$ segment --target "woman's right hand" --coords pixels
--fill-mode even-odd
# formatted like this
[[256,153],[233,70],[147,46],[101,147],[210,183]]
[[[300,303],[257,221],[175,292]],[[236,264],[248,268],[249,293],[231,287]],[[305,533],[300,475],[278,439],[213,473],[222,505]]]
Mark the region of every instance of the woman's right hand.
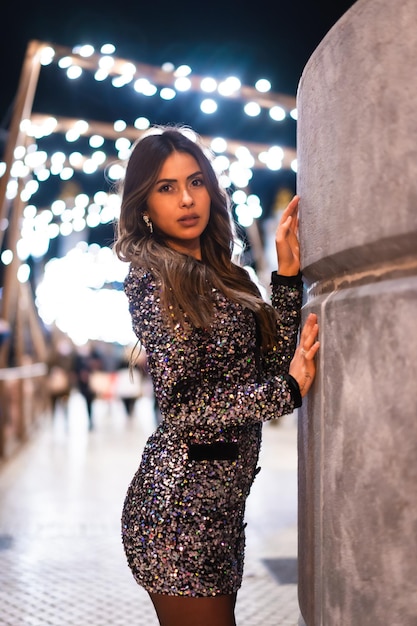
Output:
[[317,340],[318,331],[317,314],[310,313],[304,325],[300,336],[300,340],[290,365],[289,372],[297,381],[299,385],[301,396],[304,397],[309,390],[314,380],[316,371],[315,362],[315,356],[320,346]]

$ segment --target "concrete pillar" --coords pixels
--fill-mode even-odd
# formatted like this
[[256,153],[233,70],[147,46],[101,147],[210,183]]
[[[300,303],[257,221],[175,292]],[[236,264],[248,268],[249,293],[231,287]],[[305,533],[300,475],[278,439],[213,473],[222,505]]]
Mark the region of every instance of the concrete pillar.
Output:
[[314,389],[299,414],[299,580],[300,624],[311,626],[416,626],[417,618],[417,0],[358,0],[328,33],[305,66],[298,90],[298,192],[300,196],[302,263],[308,294],[305,312],[314,311],[319,315],[321,347]]

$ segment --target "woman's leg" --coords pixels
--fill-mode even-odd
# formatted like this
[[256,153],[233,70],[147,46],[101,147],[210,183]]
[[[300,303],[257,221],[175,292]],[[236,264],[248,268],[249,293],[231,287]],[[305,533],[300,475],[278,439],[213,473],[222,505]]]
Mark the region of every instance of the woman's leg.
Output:
[[149,594],[154,605],[161,626],[236,626],[234,614],[234,609],[236,601],[236,594],[226,595],[222,595],[211,597],[195,597],[173,596],[158,594]]

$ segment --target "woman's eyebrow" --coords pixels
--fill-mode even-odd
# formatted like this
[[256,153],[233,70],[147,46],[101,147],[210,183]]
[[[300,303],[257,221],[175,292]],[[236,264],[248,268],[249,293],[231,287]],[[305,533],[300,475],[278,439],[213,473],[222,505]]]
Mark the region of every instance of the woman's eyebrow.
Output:
[[[177,179],[173,178],[163,178],[158,180],[157,180],[155,184],[157,185],[161,183],[172,183],[177,182]],[[194,178],[195,176],[202,175],[202,173],[201,171],[197,171],[187,176],[187,180]]]

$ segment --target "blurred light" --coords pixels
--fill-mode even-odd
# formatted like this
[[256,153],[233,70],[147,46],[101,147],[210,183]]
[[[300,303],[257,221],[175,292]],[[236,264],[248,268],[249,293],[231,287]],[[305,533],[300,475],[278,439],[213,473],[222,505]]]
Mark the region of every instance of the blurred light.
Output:
[[98,148],[102,146],[106,140],[100,135],[94,134],[96,135],[92,135],[89,139],[89,145],[94,148]]
[[255,84],[255,86],[256,90],[262,93],[265,93],[271,90],[271,84],[269,80],[265,79],[259,79]]
[[17,146],[14,151],[14,159],[23,159],[26,153],[26,148],[23,146]]
[[221,95],[225,96],[229,96],[236,92],[240,89],[241,85],[241,81],[237,77],[231,76],[226,79],[226,80],[221,82],[218,86],[218,91]]
[[149,128],[150,124],[150,120],[145,117],[138,117],[134,122],[134,127],[141,130],[145,130]]
[[170,73],[174,72],[175,68],[174,64],[170,62],[166,62],[162,64],[161,68],[164,72],[169,73]]
[[201,111],[207,114],[211,114],[215,112],[217,110],[218,106],[215,100],[207,98],[208,99],[205,99],[201,102],[200,107]]
[[1,178],[4,174],[6,170],[6,163],[4,162],[0,162],[0,176]]
[[89,197],[88,195],[84,193],[79,193],[75,198],[75,206],[80,207],[87,207],[87,206],[89,202]]
[[106,71],[110,70],[113,66],[115,61],[113,57],[109,56],[104,56],[99,59],[99,60],[98,64],[100,69],[106,70]]
[[61,171],[59,175],[62,180],[69,180],[74,174],[74,170],[70,167],[64,167]]
[[70,165],[74,167],[81,166],[82,163],[84,159],[83,155],[79,152],[75,151],[71,153],[70,154],[68,158]]
[[177,90],[183,92],[188,91],[191,87],[191,80],[188,78],[184,76],[185,77],[181,77],[177,78],[174,85]]
[[47,160],[47,153],[44,151],[38,151],[27,154],[24,160],[26,165],[33,169],[37,168],[44,164]]
[[295,120],[299,119],[298,118],[298,113],[296,108],[295,108],[291,110],[290,113],[291,118],[293,118]]
[[65,134],[65,138],[67,142],[73,142],[77,141],[80,137],[80,133],[77,129],[73,128],[71,129],[69,129]]
[[203,78],[200,84],[200,87],[202,91],[209,93],[214,92],[217,88],[217,82],[214,78],[208,77],[204,77],[206,78]]
[[114,130],[117,132],[121,132],[125,130],[127,126],[126,122],[123,120],[116,120],[113,125]]
[[101,49],[100,47],[100,51],[102,54],[109,55],[114,54],[116,50],[115,46],[113,44],[109,43],[102,45]]
[[252,168],[255,164],[255,159],[246,146],[240,146],[235,150],[235,155],[241,165],[248,168]]
[[85,120],[80,120],[77,120],[74,126],[80,133],[85,133],[89,129],[89,125],[87,121]]
[[227,142],[224,138],[220,137],[217,137],[212,140],[210,145],[212,150],[217,153],[221,153],[226,151],[227,149]]
[[239,190],[234,191],[232,195],[232,199],[235,204],[245,204],[247,199],[247,195],[245,191],[239,189]]
[[51,209],[54,215],[58,215],[57,216],[62,214],[66,207],[66,205],[64,201],[60,199],[54,201],[51,205]]
[[66,57],[62,57],[58,62],[58,66],[63,69],[69,68],[72,64],[72,57],[68,56],[64,56]]
[[1,258],[1,260],[4,265],[9,265],[13,260],[13,256],[14,258],[13,252],[9,249],[7,249],[3,251],[0,258]]
[[129,139],[125,137],[119,137],[115,142],[115,147],[118,151],[122,151],[129,150],[131,145],[131,143]]
[[18,269],[17,274],[18,281],[21,283],[25,283],[28,281],[30,274],[30,269],[29,265],[26,264],[22,264]]
[[286,116],[286,112],[285,111],[282,107],[278,106],[273,106],[269,111],[270,118],[276,121],[280,121],[284,120]]
[[73,52],[76,53],[85,58],[89,57],[93,55],[95,51],[93,46],[89,44],[84,44],[86,45],[77,46],[73,48]]
[[76,79],[80,77],[83,71],[81,67],[76,65],[73,65],[67,69],[67,77],[70,79]]
[[291,165],[290,166],[293,172],[297,173],[297,159],[295,159],[291,161]]
[[220,174],[224,172],[228,169],[230,165],[230,161],[228,157],[224,155],[219,155],[214,158],[214,159],[212,163],[213,168],[217,174]]
[[174,71],[174,75],[177,77],[184,77],[190,75],[192,71],[190,66],[186,65],[181,65]]
[[176,93],[174,89],[167,87],[165,87],[160,90],[160,97],[165,100],[171,100],[176,97]]
[[48,65],[52,62],[55,55],[55,51],[52,47],[48,46],[47,46],[42,49],[40,59],[40,64],[44,66]]
[[108,76],[108,72],[106,70],[102,69],[99,69],[95,72],[94,77],[96,81],[101,81],[105,80]]
[[136,67],[133,63],[129,62],[125,62],[122,66],[120,70],[121,74],[124,76],[129,76],[133,77],[135,75],[136,71]]
[[113,164],[108,168],[107,173],[108,177],[112,179],[113,180],[118,180],[123,178],[124,176],[124,169],[122,165],[117,164]]
[[92,174],[96,172],[98,168],[98,164],[96,163],[90,158],[91,159],[86,159],[83,164],[82,169],[85,174]]
[[50,176],[50,170],[46,168],[42,168],[40,169],[36,169],[35,173],[37,178],[40,182],[45,182]]
[[261,112],[261,108],[259,104],[256,102],[249,102],[245,104],[244,109],[245,113],[249,116],[254,117],[258,116]]

